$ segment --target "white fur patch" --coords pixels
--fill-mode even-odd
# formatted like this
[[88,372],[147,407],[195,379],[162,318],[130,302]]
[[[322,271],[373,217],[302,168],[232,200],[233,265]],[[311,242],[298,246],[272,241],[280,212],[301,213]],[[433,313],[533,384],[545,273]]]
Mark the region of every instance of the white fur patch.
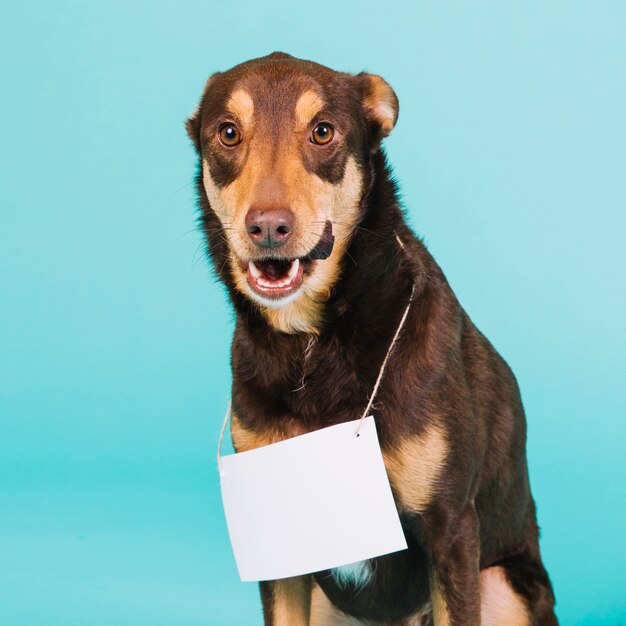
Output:
[[389,125],[392,126],[395,115],[395,110],[391,103],[384,101],[380,101],[376,107],[376,111],[380,118],[384,120],[389,120]]
[[277,299],[266,298],[260,295],[247,285],[246,286],[246,291],[250,298],[262,305],[271,309],[278,309],[287,305],[295,301],[301,296],[303,291],[301,287],[294,292],[284,297]]
[[372,581],[374,573],[369,560],[365,560],[331,569],[331,574],[336,583],[341,587],[345,588],[349,586],[357,589],[364,587]]

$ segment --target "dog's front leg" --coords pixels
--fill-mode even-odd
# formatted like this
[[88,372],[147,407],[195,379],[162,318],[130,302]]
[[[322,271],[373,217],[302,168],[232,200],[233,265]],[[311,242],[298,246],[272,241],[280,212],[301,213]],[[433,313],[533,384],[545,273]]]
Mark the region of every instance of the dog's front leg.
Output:
[[472,505],[457,516],[444,516],[445,522],[436,528],[431,527],[433,533],[431,547],[432,571],[430,581],[434,626],[480,626],[480,574],[479,569],[480,547],[477,516]]
[[260,587],[265,622],[265,626],[309,626],[311,605],[312,577],[309,575],[273,581],[261,582]]

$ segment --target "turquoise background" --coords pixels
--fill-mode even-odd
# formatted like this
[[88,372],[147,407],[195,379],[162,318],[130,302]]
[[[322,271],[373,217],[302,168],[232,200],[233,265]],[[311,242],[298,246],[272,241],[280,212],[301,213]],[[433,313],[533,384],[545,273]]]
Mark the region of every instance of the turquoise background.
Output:
[[625,472],[626,284],[626,4],[619,2],[312,2],[61,2],[3,2],[0,6],[0,127],[0,623],[4,626],[261,625],[257,586],[239,583],[223,520],[215,463],[217,436],[229,395],[228,351],[233,319],[222,291],[210,274],[195,225],[194,155],[182,123],[196,106],[208,74],[278,49],[354,73],[364,69],[382,74],[396,88],[401,104],[399,122],[387,146],[413,226],[425,239],[469,314],[511,364],[519,380],[528,414],[531,479],[539,510],[544,557],[555,586],[562,624],[626,624]]

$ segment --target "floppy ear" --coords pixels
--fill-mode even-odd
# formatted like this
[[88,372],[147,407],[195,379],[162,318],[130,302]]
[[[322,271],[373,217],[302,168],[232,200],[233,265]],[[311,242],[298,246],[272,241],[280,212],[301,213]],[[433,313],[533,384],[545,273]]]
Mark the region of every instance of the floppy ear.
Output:
[[185,127],[188,135],[194,144],[197,153],[200,154],[201,150],[201,141],[200,137],[202,113],[202,108],[211,83],[220,73],[218,72],[210,76],[205,85],[200,102],[195,111],[185,122]]
[[398,98],[389,84],[380,76],[363,72],[355,76],[358,81],[363,109],[368,123],[372,141],[372,149],[375,153],[379,148],[381,140],[389,135],[394,127],[398,118],[399,106]]

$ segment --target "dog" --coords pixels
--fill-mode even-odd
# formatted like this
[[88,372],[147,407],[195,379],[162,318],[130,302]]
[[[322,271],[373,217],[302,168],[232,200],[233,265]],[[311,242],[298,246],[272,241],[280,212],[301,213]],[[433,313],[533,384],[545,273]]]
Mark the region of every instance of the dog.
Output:
[[[386,469],[409,549],[325,572],[259,584],[266,626],[302,626],[312,624],[374,624],[456,626],[555,626],[554,593],[540,554],[535,506],[530,490],[525,449],[526,423],[517,383],[509,367],[465,314],[436,262],[407,225],[381,143],[396,125],[399,107],[397,96],[385,79],[371,73],[348,74],[278,52],[209,76],[198,108],[185,124],[198,156],[197,188],[201,224],[216,275],[225,285],[236,314],[232,351],[232,442],[237,453],[360,417],[389,352],[389,359],[372,407]],[[399,337],[389,350],[407,304],[409,309]]]

